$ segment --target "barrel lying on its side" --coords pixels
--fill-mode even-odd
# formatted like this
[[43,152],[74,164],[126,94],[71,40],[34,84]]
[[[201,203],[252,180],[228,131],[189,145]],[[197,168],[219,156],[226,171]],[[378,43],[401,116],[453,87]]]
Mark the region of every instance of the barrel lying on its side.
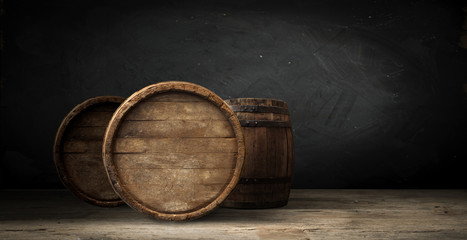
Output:
[[235,114],[222,99],[207,89],[195,84],[184,82],[162,82],[144,88],[130,96],[116,111],[107,129],[103,149],[105,167],[115,190],[129,206],[153,217],[166,220],[184,220],[196,218],[205,215],[219,205],[228,195],[237,184],[244,161],[244,141],[240,124]]
[[236,187],[221,206],[235,208],[267,208],[280,207],[287,204],[289,196],[292,171],[294,157],[292,132],[290,119],[287,104],[280,100],[253,98],[239,98],[226,100],[226,102],[236,114],[239,119],[243,129],[245,140],[245,163],[240,180]]
[[101,96],[89,99],[78,105],[64,118],[57,132],[54,145],[54,159],[58,174],[64,185],[77,196],[83,200],[89,203],[100,206],[116,206],[124,203],[115,192],[110,184],[103,164],[102,155],[102,145],[106,128],[108,123],[111,118],[113,113],[124,100],[124,98],[115,96]]

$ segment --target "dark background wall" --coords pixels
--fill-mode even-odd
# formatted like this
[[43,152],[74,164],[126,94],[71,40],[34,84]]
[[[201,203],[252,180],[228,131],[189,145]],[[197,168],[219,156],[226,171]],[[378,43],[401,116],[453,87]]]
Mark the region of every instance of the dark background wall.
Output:
[[211,89],[223,98],[242,97],[261,97],[283,99],[289,104],[294,131],[296,161],[293,182],[294,188],[463,188],[467,186],[466,161],[467,132],[466,93],[463,87],[467,82],[467,50],[458,46],[464,19],[461,2],[449,1],[197,1],[155,3],[151,1],[5,1],[2,19],[3,37],[1,85],[1,137],[0,188],[49,188],[62,187],[54,168],[52,149],[55,133],[62,119],[74,106],[91,97],[102,95],[128,96],[143,87],[160,81],[177,80],[193,82]]

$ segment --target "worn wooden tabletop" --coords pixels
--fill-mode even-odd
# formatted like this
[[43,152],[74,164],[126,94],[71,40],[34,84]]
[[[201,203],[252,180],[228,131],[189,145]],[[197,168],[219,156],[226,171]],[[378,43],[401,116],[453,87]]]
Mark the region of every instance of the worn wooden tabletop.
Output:
[[95,239],[268,239],[447,239],[467,239],[467,190],[292,190],[290,201],[286,207],[263,210],[245,210],[218,208],[207,216],[188,222],[169,222],[151,219],[125,206],[110,208],[97,207],[83,202],[65,190],[4,191],[0,192],[0,239],[72,239],[76,240]]

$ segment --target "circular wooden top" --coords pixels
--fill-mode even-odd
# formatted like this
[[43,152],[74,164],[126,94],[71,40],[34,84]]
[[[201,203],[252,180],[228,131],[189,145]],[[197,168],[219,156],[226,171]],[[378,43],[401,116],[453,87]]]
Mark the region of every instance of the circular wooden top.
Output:
[[124,203],[114,191],[110,184],[103,164],[102,155],[102,143],[107,125],[113,113],[124,100],[124,98],[116,96],[101,96],[89,99],[78,105],[69,112],[62,122],[57,132],[54,145],[54,161],[60,178],[63,184],[78,197],[89,203],[101,206],[116,206]]
[[144,88],[130,96],[116,111],[107,128],[103,148],[104,164],[114,189],[126,203],[135,209],[155,218],[167,220],[186,220],[200,217],[211,211],[223,201],[237,184],[244,160],[245,149],[243,135],[239,121],[235,114],[221,98],[207,89],[195,84],[184,82],[162,82]]

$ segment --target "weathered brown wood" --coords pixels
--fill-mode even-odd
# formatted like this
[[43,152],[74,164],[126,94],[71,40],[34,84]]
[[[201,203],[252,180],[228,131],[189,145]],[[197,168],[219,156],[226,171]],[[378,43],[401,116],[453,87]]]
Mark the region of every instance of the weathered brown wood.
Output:
[[286,205],[288,200],[290,189],[290,185],[293,163],[293,144],[292,131],[286,103],[280,100],[247,98],[240,98],[236,99],[230,99],[226,101],[237,115],[239,119],[244,131],[246,155],[245,160],[245,164],[240,181],[227,199],[223,202],[221,206],[235,208],[267,208],[280,207]]
[[175,101],[173,102],[140,102],[137,107],[131,109],[131,113],[124,120],[158,120],[162,121],[171,120],[202,120],[206,121],[213,120],[225,120],[225,116],[215,108],[211,108],[211,103],[206,101],[186,102]]
[[[80,127],[93,127],[99,126],[97,127],[105,126],[107,125],[109,120],[112,116],[113,112],[88,111],[91,113],[87,114],[82,113],[84,114],[77,115],[74,119],[70,124],[73,126]],[[119,105],[114,105],[114,107],[118,106]]]
[[106,127],[113,113],[124,99],[123,97],[107,96],[102,96],[89,99],[75,107],[63,120],[57,132],[54,147],[54,161],[60,178],[64,185],[77,196],[81,199],[89,203],[101,206],[116,206],[124,203],[114,191],[110,184],[103,164],[102,155],[102,145]]
[[132,95],[117,109],[106,131],[103,152],[105,166],[114,188],[126,203],[137,210],[153,217],[166,220],[184,220],[198,218],[210,212],[222,202],[237,184],[244,161],[244,141],[240,124],[235,114],[222,99],[210,91],[200,86],[184,82],[163,82],[146,87]]
[[62,143],[62,150],[60,150],[64,153],[100,153],[102,149],[102,139],[100,140],[76,140],[70,139],[72,140],[64,141]]
[[146,99],[142,100],[142,102],[186,102],[190,103],[195,102],[204,102],[204,100],[198,96],[196,95],[187,95],[186,93],[180,92],[171,92],[169,93],[162,93],[152,96],[147,97]]
[[238,209],[218,208],[207,216],[197,220],[177,224],[150,219],[124,205],[117,208],[100,208],[77,201],[68,191],[55,190],[13,191],[0,190],[0,239],[5,240],[26,239],[30,240],[95,239],[104,239],[108,240],[127,239],[149,240],[156,239],[240,239],[251,240],[266,239],[321,239],[325,240],[344,239],[401,239],[422,240],[467,239],[467,190],[391,190],[291,189],[289,204],[282,208],[260,209]]
[[211,137],[220,138],[232,136],[233,134],[229,121],[225,120],[197,121],[175,120],[171,121],[126,121],[121,124],[120,130],[118,133],[118,137],[146,137],[157,136],[162,138],[164,137],[168,138],[173,136],[198,137]]
[[207,137],[193,138],[184,138],[179,136],[178,138],[161,138],[158,136],[153,137],[139,138],[114,138],[114,146],[113,153],[159,153],[164,152],[187,153],[204,153],[215,152],[213,153],[222,152],[237,152],[236,139],[231,136],[230,138],[211,138]]
[[85,141],[94,140],[98,140],[102,141],[105,133],[106,127],[81,127],[75,126],[73,127],[68,129],[68,133],[67,133],[70,140],[81,140]]
[[212,153],[198,153],[194,155],[191,153],[183,153],[168,152],[164,153],[157,153],[159,154],[145,153],[132,154],[126,153],[114,153],[113,157],[116,165],[120,166],[123,169],[130,169],[134,168],[139,169],[144,169],[159,168],[163,169],[174,168],[180,168],[184,169],[197,168],[209,169],[226,168],[232,169],[236,167],[233,162],[228,160],[237,157],[235,153],[224,153],[220,152]]

